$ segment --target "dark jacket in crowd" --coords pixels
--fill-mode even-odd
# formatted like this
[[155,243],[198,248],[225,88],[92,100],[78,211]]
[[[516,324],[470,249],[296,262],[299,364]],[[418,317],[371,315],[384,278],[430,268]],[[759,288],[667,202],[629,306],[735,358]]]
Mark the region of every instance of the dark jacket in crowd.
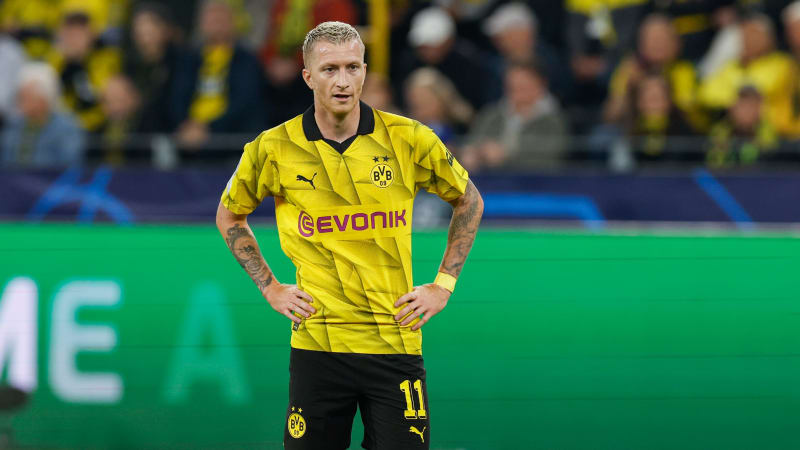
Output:
[[[241,45],[236,43],[225,82],[227,101],[227,109],[222,115],[209,123],[209,130],[213,133],[245,133],[263,131],[266,121],[264,103],[264,79],[261,66],[254,54]],[[169,103],[170,122],[175,129],[188,118],[189,110],[197,89],[199,71],[203,62],[200,49],[183,56],[175,74],[174,83]]]
[[135,52],[131,51],[131,57],[126,60],[124,66],[124,72],[131,80],[137,89],[141,97],[141,109],[139,114],[140,120],[134,131],[146,133],[158,133],[172,131],[175,124],[171,123],[169,112],[169,100],[175,81],[176,72],[181,61],[181,50],[173,45],[169,45],[160,61],[153,63],[146,62],[137,56]]

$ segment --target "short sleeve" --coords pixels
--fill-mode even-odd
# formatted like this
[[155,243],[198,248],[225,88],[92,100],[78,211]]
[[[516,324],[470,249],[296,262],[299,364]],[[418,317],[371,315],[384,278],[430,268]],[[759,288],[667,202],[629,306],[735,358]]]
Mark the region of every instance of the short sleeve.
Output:
[[276,195],[279,191],[279,178],[276,167],[264,141],[264,132],[259,137],[245,145],[242,156],[221,197],[222,204],[234,214],[250,214],[261,202],[266,195]]
[[467,171],[463,168],[437,136],[429,127],[416,123],[414,131],[415,175],[416,186],[435,194],[447,202],[453,201],[464,194],[469,179]]

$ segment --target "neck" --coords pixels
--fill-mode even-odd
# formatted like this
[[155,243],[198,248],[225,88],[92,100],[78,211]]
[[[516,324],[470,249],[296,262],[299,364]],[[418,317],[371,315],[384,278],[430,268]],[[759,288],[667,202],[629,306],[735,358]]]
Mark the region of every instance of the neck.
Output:
[[321,133],[324,138],[333,140],[337,142],[341,142],[356,134],[360,118],[360,104],[356,104],[351,111],[344,115],[337,115],[327,110],[315,100],[315,112],[314,116]]

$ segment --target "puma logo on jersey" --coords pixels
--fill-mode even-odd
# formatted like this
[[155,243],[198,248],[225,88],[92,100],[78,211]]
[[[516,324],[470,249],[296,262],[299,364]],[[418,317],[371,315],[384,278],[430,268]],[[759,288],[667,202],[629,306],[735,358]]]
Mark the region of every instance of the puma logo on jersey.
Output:
[[315,172],[311,179],[308,179],[306,178],[302,175],[297,175],[296,179],[297,181],[301,181],[309,183],[315,191],[315,186],[313,180],[317,173]]
[[423,434],[425,430],[428,427],[424,427],[420,432],[416,427],[412,426],[411,426],[409,430],[412,433],[418,434],[420,437],[423,443],[424,443],[424,438]]

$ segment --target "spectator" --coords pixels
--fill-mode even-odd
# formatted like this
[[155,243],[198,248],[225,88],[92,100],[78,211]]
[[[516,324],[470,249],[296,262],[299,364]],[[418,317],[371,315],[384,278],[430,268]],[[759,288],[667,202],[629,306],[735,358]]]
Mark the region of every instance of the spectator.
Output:
[[507,69],[505,80],[506,95],[500,102],[481,111],[471,129],[467,146],[462,153],[461,162],[467,170],[498,169],[515,171],[557,167],[561,164],[567,150],[567,128],[566,121],[557,102],[547,89],[547,82],[539,69],[532,65],[514,64]]
[[707,162],[709,166],[717,168],[741,165],[752,165],[776,148],[779,143],[778,135],[772,124],[763,116],[763,98],[757,87],[746,85],[739,90],[736,102],[729,108],[728,116],[713,127],[710,136],[710,146],[707,156]]
[[489,57],[466,42],[458,39],[452,17],[443,9],[436,7],[429,7],[419,12],[413,17],[408,39],[413,48],[405,52],[394,70],[392,78],[396,84],[395,91],[402,92],[402,83],[414,69],[425,66],[435,68],[453,82],[459,93],[476,109],[498,99],[501,94],[501,86],[497,69],[491,65]]
[[661,73],[643,74],[635,85],[630,86],[629,103],[624,118],[631,147],[638,161],[690,159],[697,151],[694,145],[695,141],[690,138],[694,131],[685,119],[684,115],[673,102],[668,80]]
[[301,2],[286,0],[276,0],[272,6],[267,37],[259,55],[266,72],[267,84],[267,97],[270,103],[282,106],[269,109],[269,123],[276,125],[304,112],[313,101],[312,92],[305,83],[300,75],[303,62],[301,47],[307,31],[319,23],[326,21],[340,21],[352,24],[358,23],[358,12],[353,0],[318,0]]
[[98,131],[103,125],[105,120],[99,102],[100,93],[107,80],[119,72],[121,64],[121,56],[117,48],[105,46],[98,42],[90,23],[90,16],[84,10],[77,9],[66,12],[59,28],[56,47],[49,57],[49,61],[61,78],[63,98],[66,105],[78,118],[83,127],[90,132]]
[[138,131],[147,132],[164,132],[173,131],[178,124],[170,122],[168,97],[174,82],[175,72],[179,63],[182,53],[174,41],[169,9],[159,3],[142,3],[135,11],[132,18],[131,37],[133,47],[128,53],[123,70],[130,79],[141,96],[142,119]]
[[362,91],[361,99],[373,108],[387,112],[399,114],[400,112],[399,108],[395,106],[391,86],[387,78],[380,74],[372,72],[367,74]]
[[147,148],[143,142],[132,142],[135,133],[139,130],[139,123],[140,119],[139,110],[141,102],[139,94],[130,79],[121,74],[109,80],[105,85],[102,95],[102,108],[107,120],[101,132],[97,134],[101,160],[105,163],[114,166],[122,166],[127,160],[134,159],[141,160],[144,155],[140,150]]
[[261,69],[255,56],[238,42],[232,9],[226,2],[219,0],[207,0],[202,6],[199,20],[201,43],[199,51],[187,60],[176,73],[176,80],[170,101],[170,113],[174,123],[178,123],[178,138],[181,145],[188,149],[197,148],[207,142],[210,133],[229,133],[262,131],[264,124]]
[[499,7],[484,23],[484,31],[490,37],[506,63],[526,63],[535,64],[543,68],[551,84],[551,90],[560,100],[567,98],[571,90],[571,79],[568,68],[562,62],[557,51],[541,40],[538,33],[539,23],[533,12],[526,4],[519,2],[512,2]]
[[743,85],[752,84],[760,92],[763,99],[766,119],[772,122],[778,131],[787,133],[791,132],[791,104],[792,94],[795,84],[795,65],[788,55],[775,50],[775,38],[772,25],[768,17],[756,13],[744,18],[740,24],[742,39],[742,51],[738,60],[730,61],[700,84],[699,98],[703,105],[713,110],[722,111],[737,102],[739,90]]
[[85,138],[84,133],[72,117],[59,108],[59,82],[52,68],[44,63],[27,63],[20,71],[17,96],[19,116],[11,116],[0,134],[0,160],[3,167],[33,167],[40,168],[63,167],[82,163],[85,146]]
[[678,59],[680,52],[680,41],[670,19],[665,15],[655,14],[647,17],[643,22],[639,30],[639,37],[635,54],[624,59],[615,70],[611,79],[609,96],[604,109],[605,120],[610,123],[616,123],[622,118],[626,106],[629,102],[626,96],[634,91],[633,86],[637,85],[643,76],[648,73],[660,73],[669,82],[669,91],[672,96],[670,102],[677,106],[697,129],[707,128],[707,123],[696,103],[696,75],[691,62]]
[[471,106],[459,95],[452,82],[434,69],[426,67],[414,70],[407,81],[406,90],[406,101],[409,117],[417,120],[431,128],[448,147],[452,151],[454,151],[457,137],[464,132],[472,117],[474,112]]

